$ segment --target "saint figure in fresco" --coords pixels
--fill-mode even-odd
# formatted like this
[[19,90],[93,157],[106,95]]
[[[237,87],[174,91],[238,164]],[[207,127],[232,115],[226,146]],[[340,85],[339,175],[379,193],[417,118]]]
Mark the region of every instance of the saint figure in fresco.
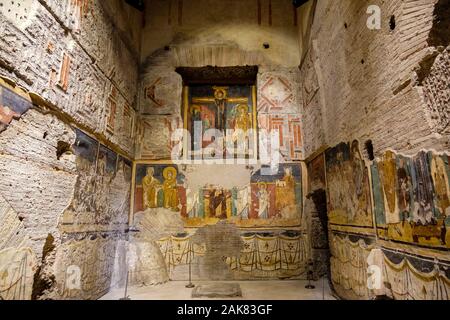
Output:
[[261,219],[267,219],[269,218],[270,198],[270,192],[268,192],[267,183],[263,182],[259,182],[261,183],[258,183],[259,188],[258,195],[259,203],[258,214],[258,218]]
[[239,147],[247,152],[248,142],[248,132],[251,127],[251,120],[249,115],[248,110],[249,109],[247,105],[239,105],[236,107],[237,113],[234,120],[234,130],[232,138],[233,142],[238,144]]
[[397,171],[398,187],[397,185],[398,191],[398,205],[402,219],[400,220],[404,221],[409,218],[410,208],[410,193],[412,189],[411,182],[407,168],[406,159],[400,158],[399,161],[399,165]]
[[236,114],[234,129],[235,131],[240,130],[244,132],[246,134],[251,127],[251,119],[250,119],[248,111],[249,109],[247,105],[240,105],[238,106],[237,107],[237,116]]
[[285,175],[282,180],[278,180],[276,183],[276,208],[278,214],[282,214],[283,210],[288,208],[292,208],[296,206],[295,199],[295,180],[292,174],[292,168],[288,167],[285,170]]
[[192,150],[197,150],[201,149],[202,134],[204,133],[203,128],[203,124],[201,116],[201,107],[197,105],[193,105],[191,108],[191,129],[193,133],[192,146]]
[[380,177],[383,189],[385,206],[386,224],[395,224],[400,222],[400,217],[398,213],[397,207],[396,186],[396,170],[397,172],[396,156],[393,152],[388,150],[383,156],[381,161],[378,166],[380,173]]
[[414,189],[415,203],[414,215],[413,219],[416,223],[424,225],[428,225],[436,222],[435,216],[434,216],[432,208],[434,199],[433,200],[433,195],[434,189],[430,167],[428,163],[428,158],[426,152],[420,152],[413,160],[413,164],[415,168],[416,176],[416,184]]
[[447,156],[443,156],[433,155],[431,162],[431,171],[434,184],[435,187],[436,205],[442,215],[446,217],[450,216],[450,197],[449,178],[447,172],[446,164],[444,160]]
[[163,184],[164,208],[170,209],[174,211],[179,211],[179,199],[177,185],[177,172],[175,168],[171,167],[166,167],[163,172],[163,176],[165,180]]
[[367,194],[368,196],[368,175],[364,161],[361,156],[359,149],[359,142],[356,140],[352,142],[351,149],[350,157],[353,174],[353,183],[355,191],[356,199],[355,198],[356,211],[352,211],[349,213],[351,218],[350,221],[354,219],[356,214],[366,216],[370,216],[370,213],[368,209],[369,200]]
[[146,174],[142,181],[143,193],[143,203],[144,209],[152,208],[156,208],[158,205],[157,196],[158,198],[158,192],[161,187],[161,182],[154,177],[154,167],[148,167]]
[[227,197],[225,191],[225,190],[217,188],[212,190],[210,198],[209,207],[211,217],[213,217],[221,219],[227,219],[227,202],[226,204]]
[[210,119],[208,114],[207,113],[204,117],[203,122],[202,120],[203,132],[204,134],[207,130],[211,129],[212,125],[211,119]]

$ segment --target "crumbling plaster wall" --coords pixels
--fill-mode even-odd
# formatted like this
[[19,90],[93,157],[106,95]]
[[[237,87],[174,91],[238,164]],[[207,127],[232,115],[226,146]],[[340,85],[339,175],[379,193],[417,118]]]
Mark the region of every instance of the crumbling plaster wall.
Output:
[[[0,7],[0,75],[5,81],[1,85],[29,101],[31,108],[8,119],[8,112],[16,110],[16,100],[4,99],[0,105],[2,114],[0,129],[0,233],[2,240],[0,244],[0,297],[7,299],[52,299],[71,298],[96,299],[109,290],[111,286],[123,282],[126,271],[122,269],[124,257],[132,171],[126,172],[123,160],[134,158],[133,129],[135,121],[136,96],[138,84],[138,63],[140,48],[141,13],[120,1],[63,1],[28,0],[24,1],[2,1]],[[114,173],[102,174],[97,164],[97,148],[90,164],[76,151],[77,128],[81,128],[90,135],[97,146],[103,144],[114,150],[118,160]],[[85,181],[92,183],[93,199],[80,199],[80,189]],[[80,271],[80,287],[77,283],[77,270],[67,268],[78,265]],[[14,287],[17,277],[22,277],[21,288]],[[74,287],[69,287],[68,279],[72,274]],[[102,201],[110,201],[100,206],[91,206]]]
[[[313,23],[308,32],[303,26],[300,31],[301,37],[309,34],[308,48],[300,67],[303,102],[302,110],[305,145],[305,155],[309,164],[328,147],[333,147],[343,142],[358,140],[367,168],[373,164],[369,150],[364,148],[365,142],[369,140],[373,143],[375,160],[380,160],[388,148],[404,155],[417,157],[420,150],[433,150],[440,153],[450,150],[450,138],[448,128],[449,100],[448,56],[449,46],[449,1],[430,0],[426,1],[320,1],[316,3]],[[445,278],[432,270],[445,270],[448,266],[448,251],[433,250],[433,245],[423,249],[415,243],[401,244],[388,240],[393,235],[387,235],[380,239],[380,225],[373,228],[361,228],[357,226],[329,226],[332,230],[329,236],[332,260],[331,267],[332,280],[339,295],[344,298],[357,299],[366,299],[385,294],[396,299],[448,299],[448,295],[442,294],[427,285],[432,283],[439,288],[445,288]],[[369,290],[366,283],[370,275],[367,268],[371,263],[382,268],[388,266],[383,272],[386,288],[383,283],[380,290]],[[366,11],[370,5],[377,5],[381,10],[381,30],[371,30],[365,25],[370,15]],[[328,210],[340,206],[328,198]],[[384,184],[394,185],[398,182],[384,180]],[[408,273],[413,276],[409,284],[406,279]],[[372,202],[380,202],[372,194]],[[332,191],[328,184],[327,195]],[[346,212],[351,217],[356,212]]]
[[[6,1],[0,9],[0,27],[2,31],[0,58],[2,69],[1,73],[29,91],[38,95],[70,117],[77,123],[110,141],[131,155],[133,151],[133,144],[129,137],[125,135],[127,122],[123,120],[126,107],[132,115],[136,106],[136,93],[138,81],[138,54],[141,42],[133,43],[140,34],[124,37],[125,31],[119,32],[116,26],[124,24],[111,16],[112,12],[120,12],[137,25],[129,28],[135,31],[140,24],[139,15],[129,9],[121,11],[111,4],[121,1],[35,1],[12,4]],[[109,97],[116,101],[115,109],[110,107]],[[108,120],[111,120],[113,129],[108,129]]]
[[[423,148],[431,148],[440,151],[449,149],[448,118],[448,78],[446,65],[448,66],[448,34],[440,37],[447,41],[438,40],[439,44],[433,43],[430,31],[440,25],[445,25],[445,20],[433,22],[434,17],[439,17],[434,11],[437,0],[421,1],[399,1],[386,2],[378,1],[343,1],[338,4],[328,1],[318,1],[311,31],[309,51],[302,65],[303,91],[312,93],[304,96],[304,136],[307,141],[305,151],[307,158],[322,145],[333,146],[343,141],[358,139],[363,143],[371,138],[377,156],[389,147],[412,156]],[[382,28],[378,30],[370,30],[366,25],[369,16],[366,12],[369,5],[378,5],[381,9]],[[425,74],[421,75],[422,65],[430,61],[430,56],[434,58]],[[442,9],[448,7],[448,1],[441,1]],[[391,29],[391,16],[395,21],[395,28]]]

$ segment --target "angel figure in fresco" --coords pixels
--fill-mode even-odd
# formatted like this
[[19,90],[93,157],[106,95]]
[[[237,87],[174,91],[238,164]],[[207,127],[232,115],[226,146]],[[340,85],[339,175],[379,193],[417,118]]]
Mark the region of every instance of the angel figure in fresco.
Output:
[[292,174],[292,168],[288,167],[285,170],[285,175],[282,180],[278,180],[276,183],[276,207],[278,215],[283,215],[284,211],[295,208],[296,204],[295,199],[295,180]]
[[170,209],[174,211],[179,211],[179,201],[177,185],[177,170],[173,167],[166,167],[163,172],[163,176],[165,180],[163,184],[164,204],[164,208]]
[[270,193],[268,190],[267,183],[263,182],[259,182],[258,184],[259,188],[258,194],[257,195],[259,200],[258,217],[260,219],[268,219],[269,217],[270,201]]
[[146,176],[142,179],[143,193],[143,201],[144,209],[151,208],[158,208],[158,203],[157,199],[158,197],[158,192],[161,187],[161,183],[158,179],[154,177],[154,167],[148,167]]

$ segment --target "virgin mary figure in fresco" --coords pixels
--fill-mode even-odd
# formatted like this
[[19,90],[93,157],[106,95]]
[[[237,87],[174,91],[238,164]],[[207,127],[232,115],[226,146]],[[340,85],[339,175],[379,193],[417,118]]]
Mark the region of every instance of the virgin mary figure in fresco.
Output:
[[248,109],[249,109],[247,105],[239,105],[236,107],[237,113],[234,120],[234,125],[233,127],[234,131],[232,137],[232,141],[237,144],[239,150],[244,151],[242,152],[247,152],[248,148],[249,136],[249,131],[251,128],[251,120],[249,116]]
[[179,199],[177,185],[177,172],[175,168],[171,167],[164,168],[163,175],[165,179],[163,184],[164,204],[164,208],[170,209],[174,211],[179,211]]

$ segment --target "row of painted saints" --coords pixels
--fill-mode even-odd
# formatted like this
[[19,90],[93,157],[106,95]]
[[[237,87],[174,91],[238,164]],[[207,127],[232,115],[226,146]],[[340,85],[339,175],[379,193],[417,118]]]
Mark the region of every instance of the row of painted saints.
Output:
[[328,207],[330,223],[337,225],[348,225],[362,227],[372,227],[374,215],[378,235],[382,238],[410,243],[417,243],[428,246],[443,246],[450,247],[450,167],[448,154],[437,154],[433,152],[421,152],[411,157],[401,155],[391,151],[386,151],[368,167],[360,154],[358,140],[351,143],[342,143],[326,151],[326,178],[328,194]]
[[254,129],[254,120],[255,110],[252,90],[255,90],[250,86],[234,86],[228,87],[194,86],[185,90],[189,90],[188,101],[186,101],[185,127],[190,133],[190,153],[193,157],[214,158],[220,156],[230,158],[230,156],[243,157],[248,157],[255,154],[253,145],[256,137],[252,135],[252,129]]
[[218,186],[206,185],[198,190],[192,190],[187,186],[187,182],[183,174],[178,172],[176,165],[145,165],[137,165],[135,212],[151,208],[165,208],[179,213],[189,222],[200,223],[206,220],[220,220],[229,219],[237,221],[264,220],[278,220],[297,225],[301,214],[302,193],[300,165],[282,165],[278,173],[273,176],[265,176],[259,171],[253,175],[249,184],[240,188],[225,189]]
[[375,213],[379,236],[402,241],[420,243],[424,245],[443,246],[450,247],[450,170],[448,154],[438,154],[431,152],[421,152],[412,157],[403,156],[387,150],[379,160],[371,166]]

